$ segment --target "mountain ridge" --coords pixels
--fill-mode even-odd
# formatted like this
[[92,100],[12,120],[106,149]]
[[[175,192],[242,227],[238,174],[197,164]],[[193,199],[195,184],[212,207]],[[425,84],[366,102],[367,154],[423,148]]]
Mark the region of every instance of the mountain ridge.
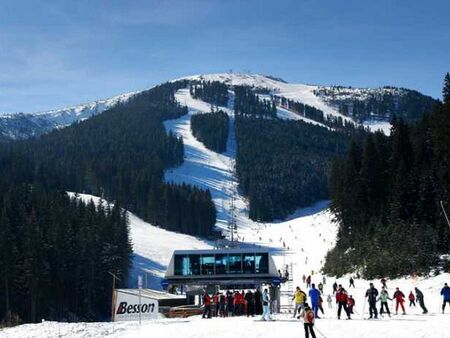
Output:
[[[326,86],[295,83],[289,83],[279,78],[269,75],[234,73],[229,72],[191,75],[175,79],[167,82],[190,81],[216,81],[224,83],[229,86],[242,85],[251,87],[257,90],[269,91],[270,94],[280,96],[290,100],[308,105],[322,111],[327,116],[357,125],[361,124],[373,129],[379,128],[378,124],[374,124],[372,120],[389,123],[390,115],[364,114],[364,119],[360,119],[352,114],[359,102],[381,99],[387,95],[395,95],[394,105],[399,101],[398,97],[402,97],[412,92],[425,98],[427,103],[435,100],[430,97],[409,89],[387,86],[375,88],[360,88],[341,86]],[[111,108],[120,103],[124,103],[132,97],[149,89],[141,90],[123,93],[109,98],[67,107],[32,113],[6,113],[0,114],[0,137],[8,139],[20,139],[37,136],[44,134],[56,128],[62,128],[74,123],[91,117]],[[418,115],[424,113],[419,111]],[[363,123],[367,121],[373,123]]]

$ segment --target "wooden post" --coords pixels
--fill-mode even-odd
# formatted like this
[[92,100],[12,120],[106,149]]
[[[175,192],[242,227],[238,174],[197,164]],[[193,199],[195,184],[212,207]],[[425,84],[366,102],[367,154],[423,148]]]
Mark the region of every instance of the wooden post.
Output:
[[108,272],[112,277],[113,278],[112,285],[112,295],[111,300],[112,298],[111,311],[111,321],[114,322],[115,316],[115,283],[117,278],[120,282],[120,280],[114,273],[110,272]]

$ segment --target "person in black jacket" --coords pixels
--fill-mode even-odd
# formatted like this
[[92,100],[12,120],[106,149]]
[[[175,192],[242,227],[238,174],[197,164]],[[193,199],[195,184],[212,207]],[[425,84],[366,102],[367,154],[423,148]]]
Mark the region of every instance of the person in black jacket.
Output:
[[245,295],[245,299],[247,303],[246,313],[247,311],[247,317],[252,316],[252,318],[255,314],[255,300],[253,292],[250,290],[249,289]]
[[263,311],[262,300],[262,294],[259,287],[257,289],[254,294],[255,308],[255,314],[258,315],[262,315]]
[[233,316],[234,314],[234,313],[233,295],[231,291],[227,291],[227,312],[228,316]]
[[424,303],[424,296],[422,292],[416,287],[415,286],[416,299],[423,311],[423,315],[424,314],[428,313],[428,311]]
[[378,290],[374,287],[373,283],[370,283],[370,287],[366,292],[365,297],[369,298],[368,299],[369,305],[369,312],[370,316],[369,319],[372,319],[374,315],[375,320],[378,316],[378,311],[377,313],[376,303],[378,294]]

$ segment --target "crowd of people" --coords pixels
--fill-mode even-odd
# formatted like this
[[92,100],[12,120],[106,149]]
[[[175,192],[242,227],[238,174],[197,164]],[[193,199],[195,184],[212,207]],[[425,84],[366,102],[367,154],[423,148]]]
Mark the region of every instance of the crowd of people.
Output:
[[247,316],[264,315],[265,306],[269,306],[269,297],[267,288],[262,293],[259,287],[255,291],[251,290],[234,291],[218,292],[211,297],[205,289],[202,297],[204,307],[203,318],[212,318],[212,316],[218,317],[241,316]]
[[[293,317],[303,318],[305,334],[306,338],[310,335],[315,338],[314,325],[314,320],[320,318],[318,314],[319,309],[324,314],[322,306],[323,284],[327,284],[324,276],[319,288],[317,290],[314,283],[312,283],[311,276],[303,276],[302,279],[304,283],[309,290],[307,295],[298,285],[292,299],[295,303]],[[395,315],[401,308],[403,316],[407,313],[404,306],[406,295],[397,287],[394,292],[392,298],[389,295],[386,278],[381,280],[381,292],[375,287],[374,283],[370,283],[365,295],[369,308],[369,319],[376,319],[385,312],[390,318],[391,312],[387,300],[395,302]],[[337,318],[340,319],[343,311],[349,321],[354,313],[355,300],[341,284],[334,282],[332,288],[332,292],[337,305]],[[423,292],[416,286],[413,291],[410,291],[408,298],[410,302],[410,307],[416,307],[416,301],[421,308],[423,314],[427,314],[428,311],[425,305]],[[450,288],[446,282],[440,292],[443,299],[442,310],[444,314],[447,303],[450,308]],[[327,300],[329,309],[333,308],[332,301],[332,295],[328,293]],[[349,280],[349,287],[355,288],[355,283],[352,276]],[[377,310],[377,302],[380,302],[380,311]],[[307,302],[309,296],[311,307]]]
[[[204,309],[203,318],[210,318],[214,316],[226,317],[231,316],[249,316],[261,315],[263,320],[271,320],[270,313],[270,297],[267,288],[262,292],[259,288],[255,290],[218,292],[211,297],[205,290],[203,296]],[[319,319],[319,311],[324,314],[323,304],[325,277],[322,278],[317,287],[310,276],[303,276],[302,280],[308,290],[307,293],[297,286],[292,298],[294,305],[293,318],[303,319],[306,338],[315,337],[314,324],[315,319]],[[385,313],[391,318],[391,312],[388,301],[395,302],[395,316],[401,310],[402,315],[406,315],[405,302],[406,296],[397,286],[391,298],[388,291],[387,281],[383,278],[380,282],[381,286],[380,293],[373,283],[369,283],[369,287],[366,292],[364,301],[368,304],[369,319],[376,319]],[[352,315],[356,313],[355,308],[355,298],[340,284],[334,282],[332,286],[332,293],[327,295],[328,308],[333,309],[333,296],[337,307],[337,318],[340,319],[343,314],[350,320]],[[425,305],[424,294],[419,288],[415,286],[414,291],[410,291],[408,298],[410,307],[416,307],[416,301],[424,314],[428,314],[428,310]],[[450,308],[450,288],[446,282],[440,292],[443,299],[442,312],[444,314],[447,303]],[[355,281],[352,276],[349,280],[349,288],[355,288]],[[379,303],[379,312],[376,304]],[[364,303],[364,312],[366,303]]]

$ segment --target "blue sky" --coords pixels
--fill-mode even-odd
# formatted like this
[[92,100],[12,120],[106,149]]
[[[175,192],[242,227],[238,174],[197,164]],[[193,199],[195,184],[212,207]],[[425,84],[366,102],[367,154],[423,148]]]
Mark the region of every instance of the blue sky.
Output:
[[181,76],[207,72],[246,71],[279,76],[290,82],[318,84],[337,84],[370,87],[384,85],[393,85],[416,89],[429,95],[440,98],[444,73],[450,70],[450,0],[405,0],[401,1],[375,0],[283,0],[271,1],[235,0],[101,1],[0,0],[0,112],[33,112],[85,102],[143,88]]

